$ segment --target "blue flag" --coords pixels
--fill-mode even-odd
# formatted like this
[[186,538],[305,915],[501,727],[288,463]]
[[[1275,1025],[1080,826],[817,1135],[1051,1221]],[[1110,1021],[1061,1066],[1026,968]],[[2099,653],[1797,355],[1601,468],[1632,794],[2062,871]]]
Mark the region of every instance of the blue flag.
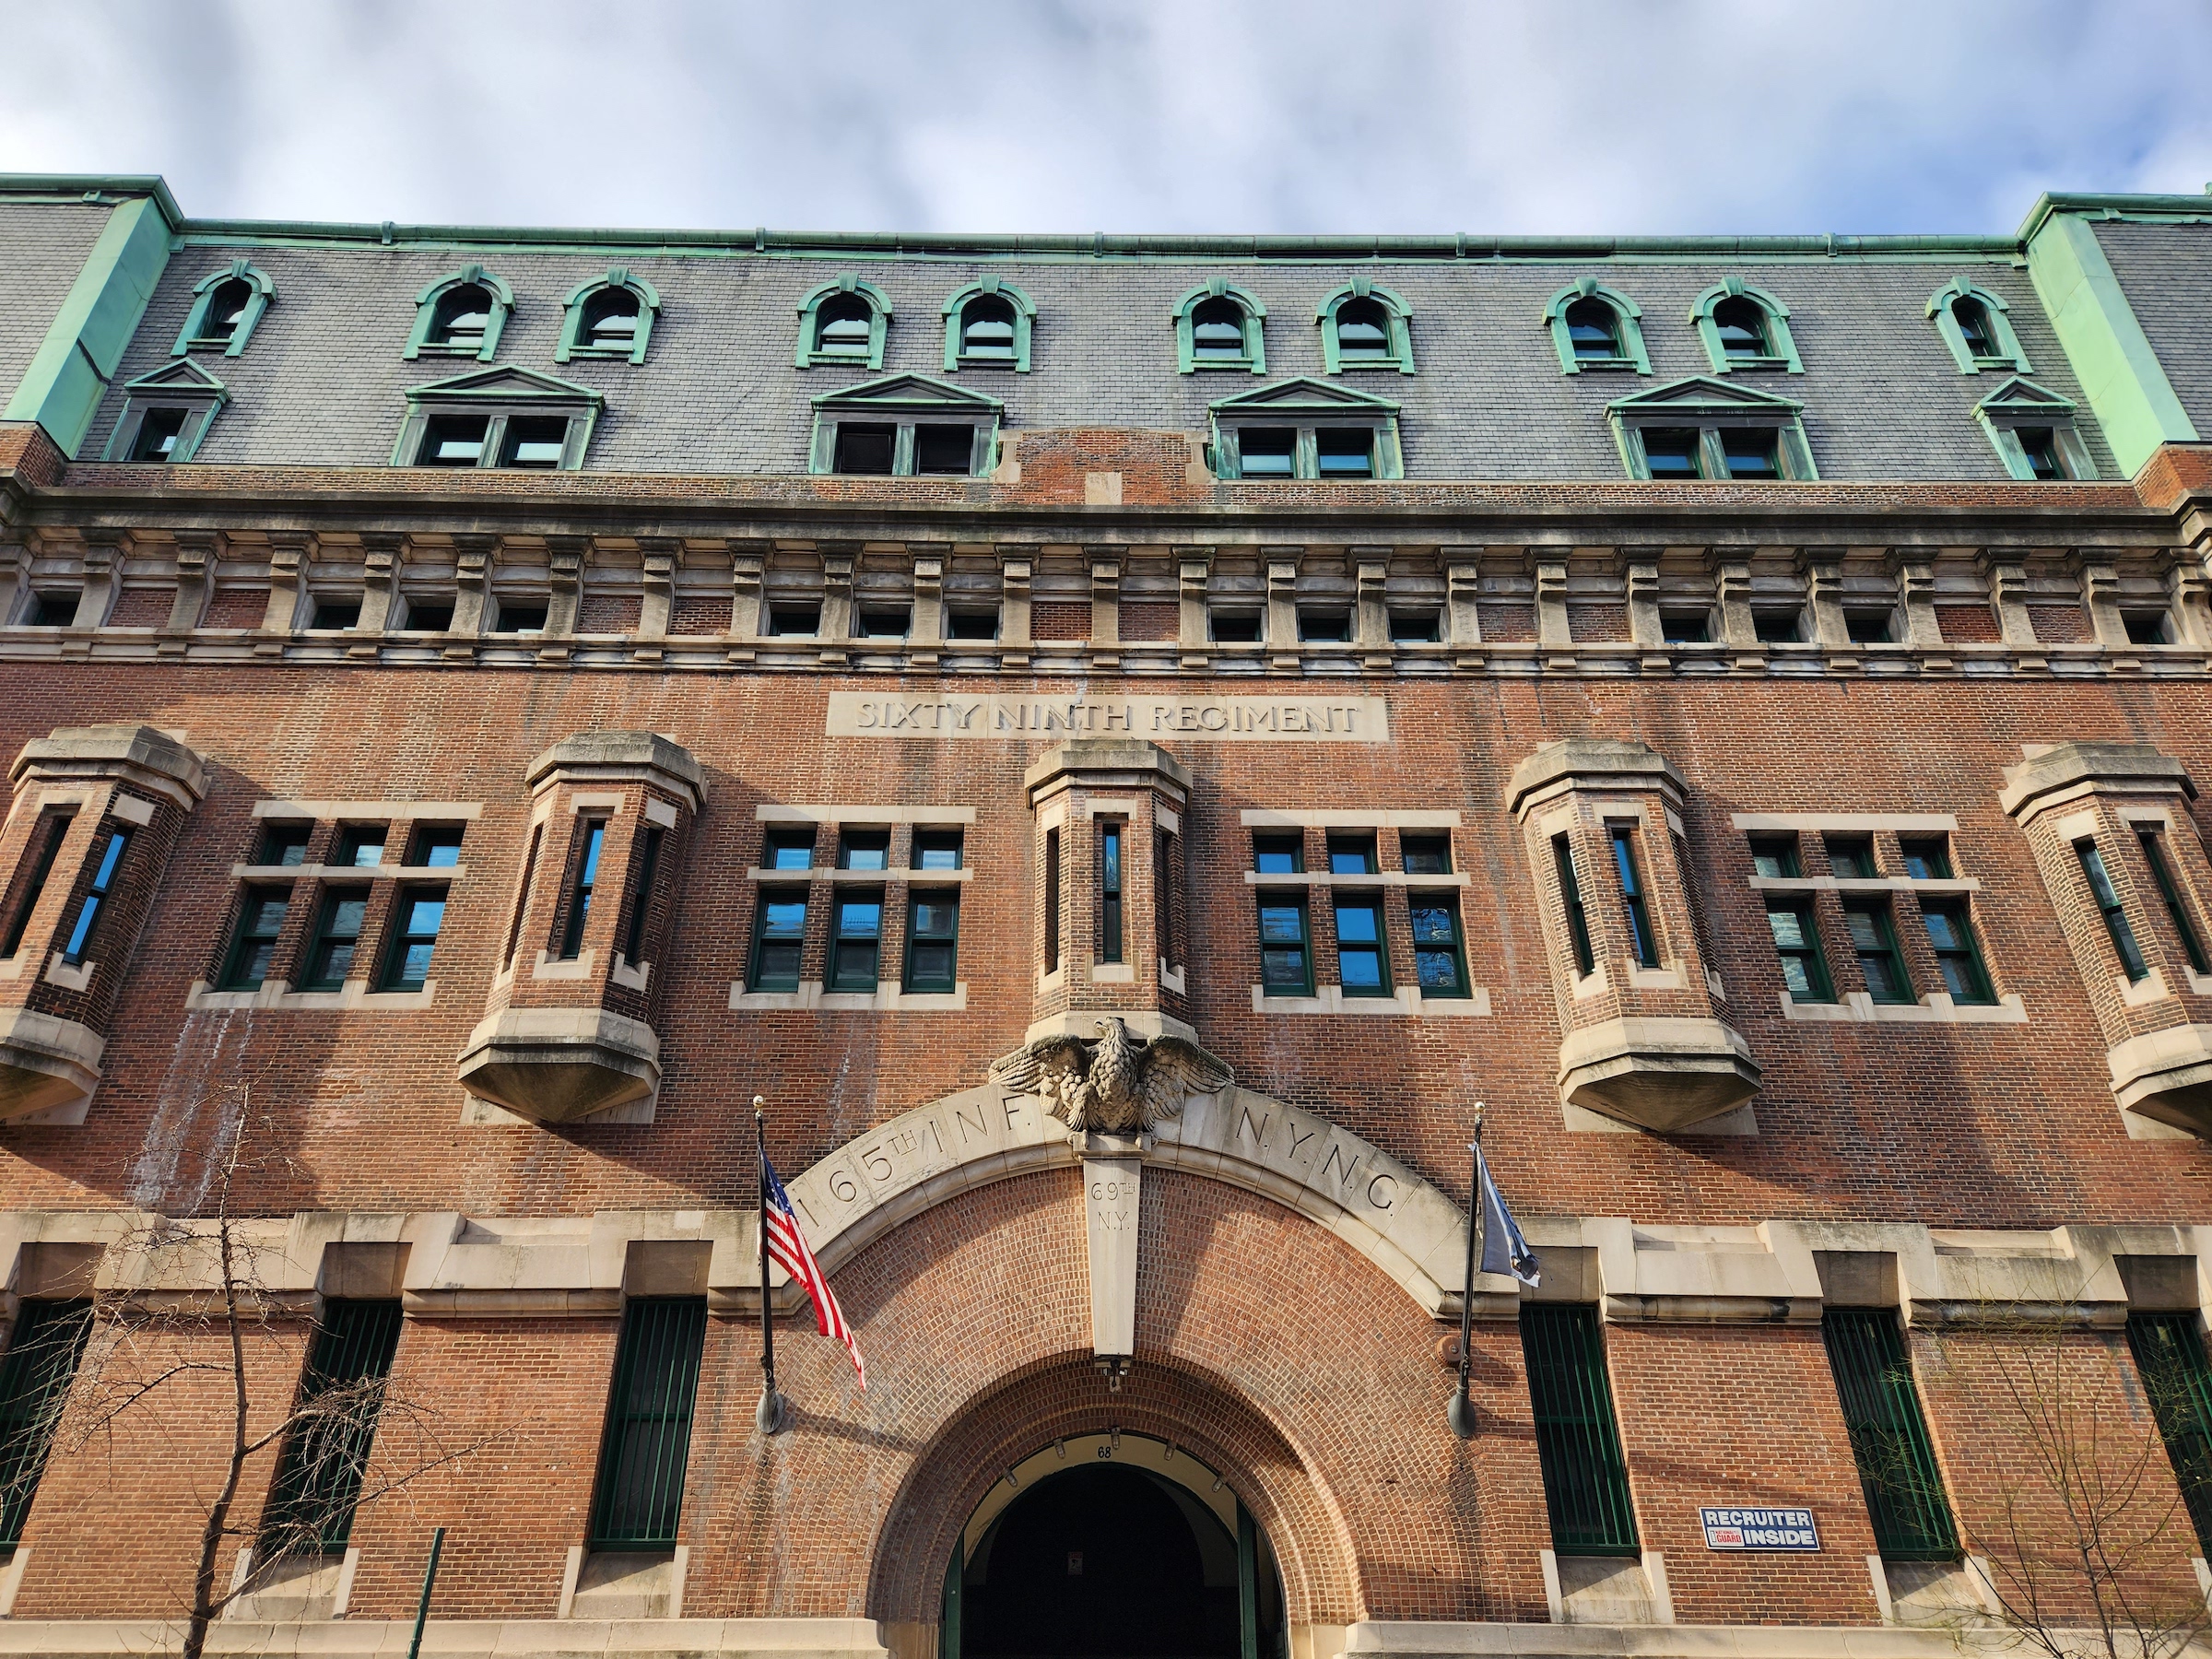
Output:
[[1481,1270],[1486,1273],[1508,1275],[1533,1288],[1539,1283],[1539,1263],[1507,1208],[1478,1146],[1473,1147],[1479,1171],[1484,1233]]

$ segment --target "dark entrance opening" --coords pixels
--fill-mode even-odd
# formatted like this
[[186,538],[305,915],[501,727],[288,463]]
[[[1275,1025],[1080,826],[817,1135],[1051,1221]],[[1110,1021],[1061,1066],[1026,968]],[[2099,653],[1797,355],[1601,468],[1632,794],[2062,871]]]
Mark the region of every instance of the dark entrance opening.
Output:
[[1281,1596],[1271,1550],[1240,1505],[1234,1533],[1197,1495],[1157,1473],[1126,1465],[1100,1464],[1072,1467],[1039,1481],[1003,1510],[963,1558],[958,1545],[947,1575],[942,1659],[1276,1659],[1286,1651]]

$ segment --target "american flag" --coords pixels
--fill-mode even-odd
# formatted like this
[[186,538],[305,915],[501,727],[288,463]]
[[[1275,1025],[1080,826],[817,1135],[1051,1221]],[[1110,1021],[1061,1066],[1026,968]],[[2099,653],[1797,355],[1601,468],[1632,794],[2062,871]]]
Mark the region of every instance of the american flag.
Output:
[[819,1333],[841,1342],[854,1364],[862,1390],[866,1389],[865,1368],[853,1335],[818,1264],[806,1240],[788,1194],[765,1155],[761,1160],[766,1200],[763,1216],[769,1256],[806,1290],[816,1310]]

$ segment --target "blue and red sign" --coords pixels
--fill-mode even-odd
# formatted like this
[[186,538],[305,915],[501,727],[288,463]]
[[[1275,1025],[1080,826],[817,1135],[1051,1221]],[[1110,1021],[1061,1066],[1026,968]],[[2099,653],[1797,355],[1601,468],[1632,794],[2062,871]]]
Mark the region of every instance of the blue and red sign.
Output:
[[1718,1551],[1757,1551],[1817,1552],[1821,1548],[1813,1512],[1809,1509],[1701,1507],[1700,1517],[1707,1548]]

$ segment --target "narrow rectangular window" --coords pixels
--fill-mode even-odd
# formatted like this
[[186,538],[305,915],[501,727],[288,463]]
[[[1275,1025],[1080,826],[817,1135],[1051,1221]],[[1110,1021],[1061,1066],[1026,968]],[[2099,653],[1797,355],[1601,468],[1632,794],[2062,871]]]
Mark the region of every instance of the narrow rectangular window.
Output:
[[759,896],[754,948],[747,989],[754,991],[791,992],[798,988],[807,902],[805,889],[764,889]]
[[1538,1453],[1555,1553],[1574,1556],[1632,1556],[1639,1553],[1638,1530],[1611,1396],[1602,1334],[1594,1307],[1574,1304],[1524,1303],[1519,1320]]
[[1061,967],[1060,924],[1061,896],[1061,831],[1054,828],[1046,831],[1044,856],[1043,953],[1046,973],[1056,972]]
[[1641,434],[1648,476],[1653,481],[1693,480],[1702,477],[1700,432],[1694,429],[1644,429]]
[[1867,991],[1876,1003],[1902,1004],[1913,1001],[1912,987],[1886,905],[1860,903],[1845,906],[1847,924]]
[[1947,989],[1956,1004],[1994,1004],[1994,994],[1976,940],[1965,900],[1922,900],[1924,921]]
[[1635,843],[1635,830],[1631,825],[1617,824],[1607,826],[1624,905],[1624,911],[1636,965],[1648,969],[1658,968],[1660,959]]
[[607,822],[605,818],[585,818],[582,824],[582,845],[572,883],[560,952],[560,959],[575,959],[580,956],[596,881],[599,862],[605,842]]
[[828,990],[843,993],[873,993],[877,988],[881,943],[882,896],[880,892],[857,893],[846,891],[835,897],[835,923],[830,942],[830,969]]
[[1384,945],[1383,914],[1381,898],[1368,895],[1339,895],[1334,907],[1338,943],[1340,985],[1346,996],[1389,996],[1392,992],[1387,954]]
[[290,888],[248,889],[244,897],[239,925],[222,974],[221,988],[227,991],[251,991],[259,989],[270,971],[291,895]]
[[1374,477],[1375,434],[1371,429],[1321,429],[1316,430],[1316,463],[1318,476],[1324,479],[1348,477]]
[[2201,1547],[2212,1554],[2212,1367],[2208,1367],[2195,1311],[2171,1312],[2131,1312],[2126,1327],[2131,1349]]
[[384,825],[347,826],[339,833],[331,863],[343,867],[376,867],[382,865],[389,836],[388,827]]
[[329,889],[324,895],[308,954],[307,966],[300,989],[321,992],[340,990],[351,973],[371,894],[367,888]]
[[0,1364],[0,1549],[12,1551],[18,1544],[91,1324],[92,1311],[89,1302],[25,1300],[20,1306],[8,1351]]
[[2149,972],[2134,933],[2093,838],[2075,842],[2076,853],[2127,979],[2132,982],[2140,982]]
[[1124,825],[1112,819],[1100,821],[1100,959],[1102,963],[1120,963],[1124,958],[1123,853]]
[[1448,835],[1428,836],[1409,836],[1401,837],[1402,865],[1406,873],[1411,875],[1449,875],[1452,870],[1450,841]]
[[11,905],[2,957],[12,958],[18,954],[28,927],[49,878],[74,814],[49,810],[41,813],[32,830],[20,868],[26,872],[26,878],[15,885],[9,896]]
[[1418,980],[1423,997],[1465,998],[1470,994],[1465,947],[1456,899],[1451,895],[1418,890],[1412,895],[1409,907]]
[[543,839],[543,823],[533,826],[515,900],[503,956],[503,970],[512,970],[519,947],[521,930],[528,904]]
[[662,825],[651,824],[645,828],[640,861],[640,872],[623,946],[623,956],[632,966],[639,961],[642,951],[655,888],[658,863],[666,831]]
[[308,1415],[288,1437],[271,1493],[263,1542],[255,1552],[271,1558],[285,1552],[334,1554],[345,1551],[363,1483],[384,1391],[402,1328],[402,1309],[398,1300],[330,1300],[325,1302],[312,1353],[300,1382],[296,1412],[310,1413],[320,1405],[326,1414]]
[[1830,1307],[1822,1316],[1823,1335],[1879,1553],[1885,1560],[1949,1561],[1959,1557],[1956,1533],[1894,1310]]
[[392,942],[386,953],[380,988],[392,992],[416,992],[425,988],[446,904],[446,891],[443,888],[403,888],[395,909]]
[[1171,969],[1183,962],[1174,896],[1173,870],[1179,854],[1174,835],[1164,830],[1158,830],[1155,838],[1153,881],[1154,922],[1160,961]]
[[666,1549],[677,1544],[694,1409],[703,1348],[707,1309],[704,1298],[631,1299],[625,1307],[602,1446],[589,1543],[594,1550]]
[[2200,935],[2164,853],[2159,831],[2149,828],[2137,828],[2137,834],[2146,862],[2152,872],[2169,914],[2191,966],[2199,974],[2212,972]]
[[1313,994],[1306,900],[1301,895],[1261,894],[1257,900],[1263,993],[1267,995],[1310,997]]
[[1568,834],[1554,836],[1551,844],[1558,880],[1578,976],[1586,977],[1594,971],[1595,967],[1592,942]]
[[957,952],[959,908],[959,889],[918,891],[911,895],[905,971],[907,992],[949,994],[957,990]]
[[111,830],[96,867],[90,885],[81,900],[63,953],[65,961],[73,966],[82,961],[97,919],[113,888],[121,860],[128,845],[130,832],[120,830]]
[[1766,909],[1771,933],[1780,959],[1784,987],[1794,1001],[1804,1003],[1832,1003],[1835,999],[1809,899],[1769,899]]

